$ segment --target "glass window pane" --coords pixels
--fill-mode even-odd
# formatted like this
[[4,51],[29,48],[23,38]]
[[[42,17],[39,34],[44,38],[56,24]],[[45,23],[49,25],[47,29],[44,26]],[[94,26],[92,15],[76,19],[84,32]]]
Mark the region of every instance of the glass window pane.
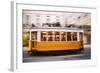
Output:
[[32,32],[31,35],[32,40],[37,40],[37,32]]
[[72,32],[72,37],[73,41],[77,41],[77,32]]
[[71,32],[67,32],[67,41],[71,41]]
[[46,41],[46,37],[47,39],[46,34],[48,32],[42,32],[41,35],[41,41]]
[[66,33],[65,32],[61,32],[61,41],[66,41]]
[[28,46],[29,42],[28,44],[29,38],[29,32],[23,32],[23,39],[22,37],[23,41],[23,46]]
[[80,32],[79,37],[80,37],[80,41],[84,40],[83,39],[83,34],[84,33]]
[[53,36],[52,32],[48,32],[48,41],[53,41],[53,37],[51,36]]
[[55,41],[60,41],[60,36],[59,32],[55,32]]

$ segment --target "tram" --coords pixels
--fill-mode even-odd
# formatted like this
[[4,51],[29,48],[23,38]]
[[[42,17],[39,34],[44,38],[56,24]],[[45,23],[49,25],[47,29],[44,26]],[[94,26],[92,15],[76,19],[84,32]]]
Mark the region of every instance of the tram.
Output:
[[72,28],[35,28],[33,29],[28,29],[24,30],[24,32],[28,32],[29,34],[29,39],[28,48],[28,52],[32,52],[37,51],[37,52],[41,51],[39,52],[44,51],[58,51],[71,50],[69,51],[73,50],[77,50],[75,51],[80,50],[84,49],[83,48],[83,31],[82,29],[74,28],[76,29]]

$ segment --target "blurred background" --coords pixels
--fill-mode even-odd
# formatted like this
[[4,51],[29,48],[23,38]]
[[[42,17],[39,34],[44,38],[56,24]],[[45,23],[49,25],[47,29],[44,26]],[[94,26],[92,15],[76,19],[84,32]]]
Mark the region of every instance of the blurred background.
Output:
[[[37,11],[27,10],[23,10],[23,30],[26,29],[31,29],[38,28],[47,27],[45,28],[52,27],[62,27],[67,29],[68,28],[76,28],[83,29],[84,31],[84,36],[83,38],[84,42],[84,46],[90,46],[91,42],[91,13],[77,12],[61,12],[45,11]],[[29,34],[28,32],[23,32],[23,46],[28,46]]]

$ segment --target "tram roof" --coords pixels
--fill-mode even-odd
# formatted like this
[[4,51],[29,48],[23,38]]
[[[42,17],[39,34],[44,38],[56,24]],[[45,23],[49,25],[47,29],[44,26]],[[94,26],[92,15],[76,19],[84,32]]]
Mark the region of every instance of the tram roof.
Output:
[[70,31],[75,32],[83,32],[83,29],[77,28],[71,28],[59,27],[43,27],[41,28],[34,28],[26,29],[22,30],[25,32],[34,31],[65,31],[66,32],[67,31],[72,32]]

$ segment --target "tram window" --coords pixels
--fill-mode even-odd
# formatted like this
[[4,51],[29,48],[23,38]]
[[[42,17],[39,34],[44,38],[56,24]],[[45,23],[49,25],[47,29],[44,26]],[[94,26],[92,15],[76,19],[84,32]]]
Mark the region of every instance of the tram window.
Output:
[[79,35],[81,42],[83,39],[83,33],[81,32],[80,31]]
[[42,32],[41,35],[41,41],[46,41],[46,32]]
[[23,38],[23,46],[28,46],[29,42],[28,44],[29,38],[29,32],[23,32],[22,38],[23,36],[22,40]]
[[60,41],[60,36],[59,32],[55,32],[55,41]]
[[32,40],[36,40],[37,38],[37,32],[32,32],[31,35]]
[[72,37],[73,41],[77,41],[77,32],[72,32]]
[[61,34],[61,41],[66,41],[66,34],[67,33],[63,32]]
[[53,36],[52,32],[48,32],[48,41],[53,41],[53,37],[51,36]]
[[67,32],[67,41],[71,41],[71,32]]
[[23,39],[25,39],[29,40],[29,32],[23,32]]

